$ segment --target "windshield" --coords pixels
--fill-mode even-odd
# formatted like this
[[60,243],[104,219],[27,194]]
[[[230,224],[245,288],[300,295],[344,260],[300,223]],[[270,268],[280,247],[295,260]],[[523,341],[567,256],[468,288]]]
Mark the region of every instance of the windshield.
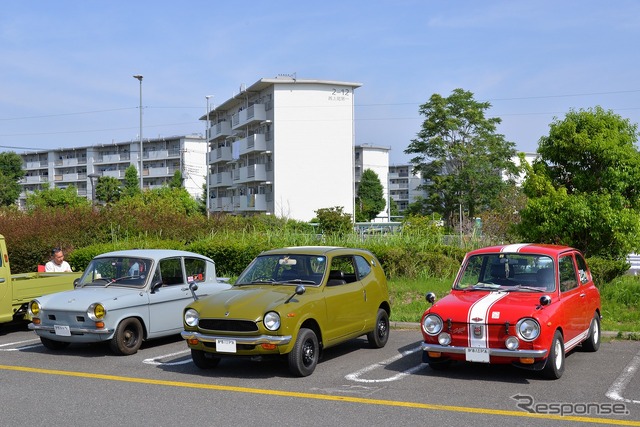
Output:
[[88,286],[99,286],[103,287],[110,286],[143,287],[149,274],[150,269],[152,265],[152,261],[148,259],[144,259],[128,257],[108,257],[93,259],[85,271],[78,284],[79,287]]
[[268,255],[258,256],[237,279],[235,285],[262,284],[291,284],[295,285],[299,284],[318,285],[321,283],[326,270],[326,256],[310,255],[290,254],[292,255]]
[[454,289],[481,290],[498,290],[532,292],[545,292],[555,290],[555,273],[553,261],[551,257],[544,255],[512,253],[500,253],[496,254],[489,254],[477,255],[469,257],[464,265],[457,281],[454,285]]

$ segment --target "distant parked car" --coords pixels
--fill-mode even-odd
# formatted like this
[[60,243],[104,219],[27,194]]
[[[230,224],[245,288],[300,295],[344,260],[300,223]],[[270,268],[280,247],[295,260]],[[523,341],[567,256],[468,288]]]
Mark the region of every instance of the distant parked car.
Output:
[[184,310],[184,330],[182,334],[191,350],[193,362],[201,369],[214,368],[223,357],[254,357],[283,356],[287,358],[290,371],[297,376],[307,376],[314,372],[321,350],[366,334],[370,346],[377,348],[383,347],[388,340],[390,307],[386,278],[378,260],[367,250],[320,246],[316,247],[293,247],[267,251],[255,258],[239,277],[232,288],[191,303]]
[[601,308],[599,291],[594,285],[590,271],[582,254],[576,249],[564,246],[525,244],[514,244],[480,249],[467,253],[449,295],[436,302],[434,293],[427,294],[427,300],[433,304],[421,318],[423,360],[434,369],[442,369],[454,361],[481,363],[512,364],[521,368],[542,371],[543,375],[552,379],[561,378],[565,368],[565,354],[578,346],[587,351],[597,351],[600,344],[600,330]]
[[37,298],[30,302],[29,308],[32,321],[28,327],[35,331],[44,346],[54,351],[67,347],[71,343],[87,343],[108,341],[113,352],[123,355],[129,355],[137,352],[143,340],[178,334],[182,331],[182,315],[184,307],[197,296],[202,297],[229,288],[230,284],[217,279],[214,260],[191,252],[172,250],[129,250],[106,253],[95,257],[77,282],[74,290],[56,293]]

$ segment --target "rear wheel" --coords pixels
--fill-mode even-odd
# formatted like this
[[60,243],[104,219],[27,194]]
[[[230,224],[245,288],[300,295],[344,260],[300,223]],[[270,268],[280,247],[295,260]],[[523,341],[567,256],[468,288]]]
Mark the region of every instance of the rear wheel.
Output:
[[600,328],[600,316],[596,312],[590,324],[589,337],[582,344],[582,350],[590,352],[594,352],[598,351],[600,344],[601,333]]
[[70,344],[69,342],[55,341],[44,337],[40,337],[40,339],[44,347],[51,350],[61,350],[69,346]]
[[113,337],[110,342],[110,348],[115,354],[122,355],[128,355],[135,354],[140,347],[143,339],[143,330],[142,325],[137,318],[127,318],[120,322]]
[[198,368],[203,369],[211,369],[216,368],[220,361],[220,358],[214,356],[210,353],[208,353],[202,350],[198,350],[192,349],[191,352],[192,359],[194,363]]
[[565,357],[563,339],[562,335],[560,331],[556,331],[553,338],[547,360],[542,372],[543,376],[549,379],[559,379],[563,374],[565,367]]
[[313,330],[305,328],[300,328],[294,347],[288,355],[289,370],[294,375],[302,377],[310,375],[315,370],[319,356],[319,346],[317,337]]
[[375,329],[371,332],[367,334],[367,338],[369,343],[371,347],[376,348],[381,348],[385,346],[388,340],[389,336],[389,320],[387,312],[383,309],[379,309],[377,314],[376,323]]

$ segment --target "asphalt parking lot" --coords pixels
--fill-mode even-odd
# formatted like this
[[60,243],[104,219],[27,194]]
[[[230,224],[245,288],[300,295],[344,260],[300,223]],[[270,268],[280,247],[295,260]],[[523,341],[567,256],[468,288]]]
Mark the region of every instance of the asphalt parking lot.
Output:
[[194,366],[184,342],[177,337],[145,343],[137,354],[130,356],[114,356],[105,345],[72,345],[59,353],[45,349],[24,323],[0,328],[0,397],[4,403],[0,418],[1,425],[78,425],[90,423],[129,425],[139,424],[172,425],[182,424],[243,425],[256,422],[286,425],[460,425],[517,424],[522,426],[593,425],[640,425],[640,343],[631,341],[604,342],[597,353],[574,351],[567,358],[565,375],[558,381],[544,380],[535,373],[498,365],[459,364],[446,371],[434,371],[422,363],[419,349],[420,335],[418,329],[393,329],[387,347],[370,350],[364,337],[326,351],[316,370],[310,377],[293,378],[284,361],[223,360],[215,370],[203,371]]

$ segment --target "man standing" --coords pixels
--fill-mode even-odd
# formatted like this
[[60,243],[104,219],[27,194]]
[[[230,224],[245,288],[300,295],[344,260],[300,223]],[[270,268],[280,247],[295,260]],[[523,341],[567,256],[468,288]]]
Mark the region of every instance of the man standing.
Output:
[[51,260],[45,264],[45,272],[70,272],[72,271],[68,262],[64,261],[64,254],[60,248],[54,248],[51,252]]

